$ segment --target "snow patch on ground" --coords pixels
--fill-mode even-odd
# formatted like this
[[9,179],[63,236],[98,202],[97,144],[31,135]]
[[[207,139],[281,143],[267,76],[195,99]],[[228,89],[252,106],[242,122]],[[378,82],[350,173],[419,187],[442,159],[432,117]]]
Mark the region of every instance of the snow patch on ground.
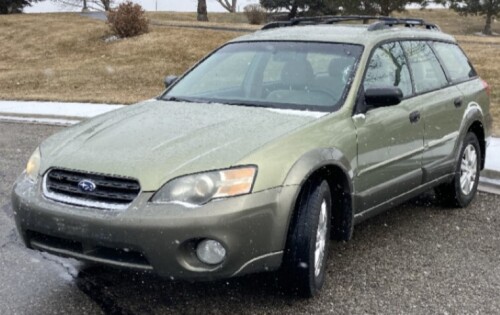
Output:
[[492,35],[487,35],[481,32],[478,32],[474,33],[474,35],[482,37],[491,37],[493,34],[493,36],[497,36],[500,35],[500,34],[496,33],[497,32],[492,32]]
[[489,145],[487,149],[485,167],[485,169],[491,170],[495,171],[500,172],[500,138],[491,138],[490,141]]
[[55,263],[61,267],[63,268],[59,274],[61,278],[69,282],[73,281],[78,275],[79,272],[76,266],[71,263],[72,262],[79,263],[75,260],[70,258],[64,258],[50,254],[46,252],[40,252],[41,257],[42,257],[46,260]]
[[104,40],[105,43],[108,43],[117,41],[121,40],[119,39],[121,38],[115,35],[113,35],[106,37]]
[[0,101],[0,113],[4,114],[13,115],[36,116],[64,117],[79,118],[87,118],[95,116],[123,107],[124,105],[95,104],[89,103],[74,103],[52,102],[19,101]]
[[3,121],[17,122],[26,123],[45,124],[50,125],[57,125],[66,126],[73,125],[80,122],[79,120],[56,119],[48,118],[37,118],[33,117],[33,118],[24,117],[6,116],[0,115],[0,120]]

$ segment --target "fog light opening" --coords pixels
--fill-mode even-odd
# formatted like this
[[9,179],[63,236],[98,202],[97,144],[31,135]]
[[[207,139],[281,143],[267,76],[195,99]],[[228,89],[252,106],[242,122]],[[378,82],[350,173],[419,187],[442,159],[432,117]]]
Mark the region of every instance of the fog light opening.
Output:
[[205,239],[198,243],[196,250],[196,254],[199,260],[205,264],[214,265],[220,264],[224,260],[226,256],[226,250],[223,245],[219,242],[215,240]]

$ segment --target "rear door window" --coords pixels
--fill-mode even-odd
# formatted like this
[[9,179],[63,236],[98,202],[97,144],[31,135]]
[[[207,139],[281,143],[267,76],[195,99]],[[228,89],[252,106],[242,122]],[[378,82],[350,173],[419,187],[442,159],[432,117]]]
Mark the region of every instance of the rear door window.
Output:
[[431,91],[436,90],[448,85],[448,82],[445,74],[436,56],[427,42],[423,41],[407,41],[402,43],[404,49],[408,58],[410,66],[413,76],[416,93],[420,94]]
[[463,52],[457,45],[448,43],[438,42],[434,42],[433,46],[442,63],[446,69],[450,77],[453,82],[459,82],[464,81],[477,76],[477,74],[470,63],[468,59]]

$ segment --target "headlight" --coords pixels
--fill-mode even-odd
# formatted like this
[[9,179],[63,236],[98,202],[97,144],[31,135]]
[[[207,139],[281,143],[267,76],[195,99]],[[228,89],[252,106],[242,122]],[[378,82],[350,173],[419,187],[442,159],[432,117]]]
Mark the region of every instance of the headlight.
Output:
[[186,176],[175,179],[169,182],[160,189],[152,198],[152,202],[157,203],[171,203],[176,202],[187,203],[195,205],[202,205],[213,199],[219,198],[236,196],[246,194],[251,192],[257,169],[255,166],[241,167],[230,169],[203,173]]
[[37,148],[31,156],[29,160],[28,161],[26,168],[26,173],[29,179],[34,182],[37,180],[39,171],[40,169],[40,164],[41,156],[39,148]]

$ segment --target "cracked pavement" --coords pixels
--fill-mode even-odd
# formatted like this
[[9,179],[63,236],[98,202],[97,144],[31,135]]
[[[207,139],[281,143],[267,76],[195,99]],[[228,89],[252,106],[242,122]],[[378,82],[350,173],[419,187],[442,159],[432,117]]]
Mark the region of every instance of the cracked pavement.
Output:
[[469,209],[442,209],[430,193],[356,226],[354,239],[347,243],[335,243],[331,244],[327,280],[323,291],[317,298],[307,300],[286,296],[276,286],[274,273],[248,276],[224,281],[193,283],[162,280],[152,274],[145,274],[85,264],[24,248],[14,228],[12,208],[10,204],[10,190],[17,175],[21,173],[30,154],[42,140],[63,127],[0,122],[0,314],[256,314],[366,314],[500,314],[500,196],[480,193]]

